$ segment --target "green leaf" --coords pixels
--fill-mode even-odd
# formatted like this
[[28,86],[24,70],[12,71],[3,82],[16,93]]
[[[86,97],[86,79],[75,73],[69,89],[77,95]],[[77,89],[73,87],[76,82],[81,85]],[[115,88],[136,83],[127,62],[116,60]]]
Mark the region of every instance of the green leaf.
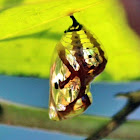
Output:
[[55,46],[60,39],[64,32],[72,23],[70,19],[67,15],[68,13],[80,11],[80,12],[74,14],[77,20],[86,27],[99,38],[100,41],[103,45],[106,51],[105,51],[108,57],[108,62],[107,66],[105,70],[96,80],[123,80],[138,79],[140,76],[139,45],[140,41],[136,34],[131,30],[126,21],[125,14],[120,4],[115,0],[74,0],[76,1],[68,0],[69,1],[61,0],[12,0],[14,1],[6,0],[0,0],[0,65],[0,73],[2,74],[24,76],[34,76],[44,78],[49,78],[49,71],[51,62],[51,58],[54,54],[53,49],[54,51]]

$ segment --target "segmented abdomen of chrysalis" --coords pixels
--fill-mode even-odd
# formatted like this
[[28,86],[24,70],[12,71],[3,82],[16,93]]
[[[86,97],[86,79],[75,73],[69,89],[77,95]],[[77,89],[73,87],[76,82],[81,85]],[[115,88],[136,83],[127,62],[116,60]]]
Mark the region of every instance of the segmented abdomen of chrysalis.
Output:
[[103,71],[107,62],[103,51],[100,44],[98,43],[96,38],[82,25],[78,23],[74,16],[69,16],[71,17],[73,21],[73,25],[68,28],[69,29],[65,31],[64,35],[60,41],[56,46],[57,55],[58,55],[55,60],[51,67],[50,78],[50,96],[49,111],[49,115],[50,119],[55,120],[60,120],[70,118],[74,116],[78,115],[85,111],[87,107],[91,104],[92,100],[92,97],[90,91],[89,92],[90,86],[90,82],[99,74]]

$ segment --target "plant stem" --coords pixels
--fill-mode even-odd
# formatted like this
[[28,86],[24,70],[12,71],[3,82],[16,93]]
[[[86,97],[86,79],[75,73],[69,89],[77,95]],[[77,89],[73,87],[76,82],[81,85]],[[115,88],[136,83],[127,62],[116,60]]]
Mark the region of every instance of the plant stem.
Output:
[[106,125],[102,127],[91,135],[91,136],[86,139],[87,140],[99,140],[107,136],[114,130],[120,126],[120,125],[126,121],[126,117],[132,112],[139,106],[140,106],[140,91],[136,91],[138,92],[134,92],[125,94],[118,94],[118,96],[125,97],[129,98],[128,99],[128,100],[125,106],[117,113],[113,116],[111,121],[109,121]]

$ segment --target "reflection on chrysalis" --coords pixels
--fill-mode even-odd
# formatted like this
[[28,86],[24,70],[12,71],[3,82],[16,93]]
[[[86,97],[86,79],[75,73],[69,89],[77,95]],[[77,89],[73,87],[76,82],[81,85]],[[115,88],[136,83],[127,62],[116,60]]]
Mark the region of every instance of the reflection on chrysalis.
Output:
[[60,41],[56,46],[57,56],[54,61],[54,62],[51,67],[50,76],[50,96],[49,111],[49,115],[50,119],[55,120],[60,120],[70,118],[72,117],[80,114],[86,110],[88,106],[92,103],[92,97],[90,91],[90,82],[99,74],[103,71],[106,65],[107,61],[105,57],[104,52],[101,47],[101,46],[97,41],[97,40],[87,29],[77,22],[75,18],[73,16],[69,16],[71,17],[73,21],[73,25],[68,28],[68,30],[66,30],[64,35]]

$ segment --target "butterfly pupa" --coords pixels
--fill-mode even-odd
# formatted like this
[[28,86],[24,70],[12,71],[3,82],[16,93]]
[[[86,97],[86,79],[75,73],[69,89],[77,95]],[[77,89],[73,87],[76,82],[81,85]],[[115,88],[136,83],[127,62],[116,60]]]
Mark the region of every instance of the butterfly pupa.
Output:
[[92,96],[90,92],[90,82],[99,74],[103,71],[106,65],[107,61],[105,57],[104,52],[101,47],[100,43],[98,43],[97,39],[82,25],[78,23],[78,21],[73,17],[75,16],[70,16],[73,22],[72,26],[71,26],[65,31],[63,36],[56,46],[57,56],[54,62],[51,67],[50,74],[50,87],[49,110],[49,115],[50,119],[58,121],[59,120],[70,118],[74,116],[78,115],[85,111],[92,102]]

